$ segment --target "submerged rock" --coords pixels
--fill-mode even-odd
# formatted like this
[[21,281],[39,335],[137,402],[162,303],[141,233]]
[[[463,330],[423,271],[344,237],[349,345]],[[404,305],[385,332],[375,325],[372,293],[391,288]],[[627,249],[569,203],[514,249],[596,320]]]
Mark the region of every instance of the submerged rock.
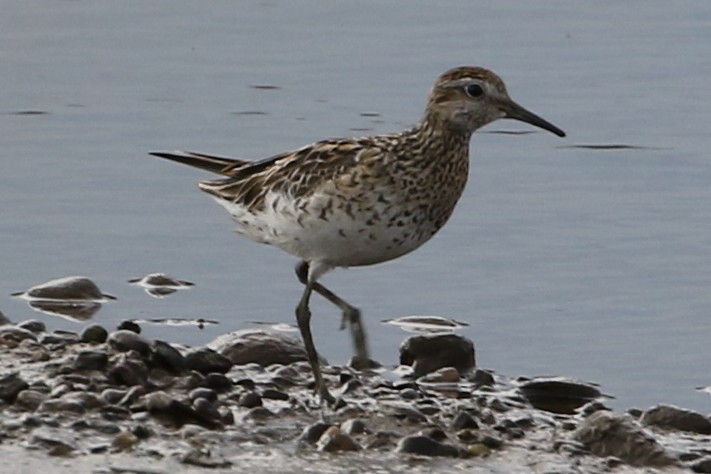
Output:
[[80,276],[73,276],[56,279],[33,287],[24,292],[14,293],[13,296],[23,296],[29,298],[48,300],[77,301],[103,301],[107,299],[117,299],[111,295],[103,294],[99,288],[93,281],[86,277]]
[[475,351],[473,342],[467,338],[454,334],[437,334],[433,335],[423,335],[410,337],[403,342],[400,347],[400,364],[412,366],[415,377],[419,377],[445,367],[455,367],[460,373],[467,371],[475,366]]
[[18,373],[11,373],[0,378],[0,400],[10,403],[14,402],[18,394],[29,387],[29,385],[26,381],[22,379]]

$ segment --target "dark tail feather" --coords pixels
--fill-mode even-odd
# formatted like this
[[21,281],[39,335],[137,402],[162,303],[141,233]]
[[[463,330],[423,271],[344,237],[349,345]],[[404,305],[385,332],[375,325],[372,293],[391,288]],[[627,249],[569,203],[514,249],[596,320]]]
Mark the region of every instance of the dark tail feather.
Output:
[[151,155],[181,163],[211,172],[224,175],[229,176],[238,168],[249,163],[248,161],[239,160],[217,156],[192,152],[176,151],[174,152],[150,152]]

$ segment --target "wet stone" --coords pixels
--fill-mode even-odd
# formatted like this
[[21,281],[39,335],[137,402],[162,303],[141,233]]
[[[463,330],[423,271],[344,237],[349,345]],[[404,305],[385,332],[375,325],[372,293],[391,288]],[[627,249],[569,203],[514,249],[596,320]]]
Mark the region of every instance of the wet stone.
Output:
[[211,402],[203,398],[198,398],[193,401],[193,407],[196,413],[200,418],[204,420],[208,420],[217,424],[221,423],[222,416],[220,413]]
[[147,383],[147,378],[148,370],[142,360],[132,357],[130,353],[120,354],[120,356],[108,371],[107,375],[110,382],[114,384],[128,386],[141,385],[145,386]]
[[262,397],[256,392],[251,391],[245,393],[241,395],[238,402],[238,406],[242,407],[247,408],[261,407],[263,405],[262,401]]
[[216,402],[218,398],[217,393],[213,390],[208,388],[200,387],[192,390],[189,394],[189,398],[193,401],[199,398],[203,398],[207,400],[212,403]]
[[114,437],[111,445],[114,450],[119,452],[132,450],[139,442],[139,438],[129,431],[123,431]]
[[245,416],[246,419],[250,419],[258,421],[273,417],[274,413],[262,406],[258,406],[251,409],[249,411]]
[[224,374],[228,372],[232,367],[234,365],[231,360],[218,353],[213,350],[202,348],[185,355],[185,365],[188,370],[194,370],[203,374],[208,374],[214,372]]
[[693,472],[698,473],[711,473],[711,457],[706,457],[692,462],[689,466]]
[[276,364],[288,365],[298,361],[307,361],[307,357],[302,343],[296,339],[280,333],[249,329],[235,332],[219,336],[207,345],[228,358],[236,365],[245,365],[251,363],[256,363],[264,367]]
[[289,394],[280,390],[269,388],[263,390],[261,394],[263,399],[277,400],[286,401],[290,399]]
[[29,384],[16,373],[11,373],[0,378],[0,400],[10,403],[14,402],[18,394],[25,389],[29,388]]
[[154,340],[151,355],[151,361],[153,365],[164,369],[173,374],[178,374],[187,369],[185,361],[185,357],[169,343],[159,340]]
[[299,440],[312,444],[316,443],[320,439],[323,434],[331,425],[323,422],[318,422],[308,426],[304,428],[299,438]]
[[419,378],[418,381],[420,383],[455,383],[459,381],[460,377],[459,371],[452,367],[443,367],[431,373],[425,375]]
[[41,403],[37,410],[40,412],[52,413],[65,412],[79,414],[84,414],[86,411],[85,407],[79,402],[74,400],[54,399],[48,399]]
[[218,392],[222,392],[230,390],[233,388],[233,382],[228,377],[221,373],[209,373],[204,379],[201,383],[203,386],[214,390]]
[[415,377],[420,377],[444,367],[454,367],[461,373],[475,367],[475,354],[474,345],[471,340],[455,334],[436,334],[434,335],[425,335],[413,336],[405,340],[400,347],[400,364],[412,366]]
[[454,446],[437,441],[427,436],[419,435],[413,435],[401,439],[396,448],[396,452],[422,455],[427,456],[456,457],[460,455],[460,451]]
[[536,379],[522,384],[519,389],[522,395],[536,408],[554,413],[563,414],[574,414],[575,410],[586,404],[593,402],[602,395],[600,391],[592,385],[569,380],[555,379]]
[[585,418],[573,434],[573,438],[584,445],[588,450],[600,457],[614,456],[633,466],[645,466],[662,467],[676,464],[675,458],[669,454],[657,440],[647,433],[629,416],[619,416],[606,411],[599,411]]
[[317,450],[327,452],[350,451],[358,451],[362,449],[360,445],[352,439],[349,435],[344,433],[337,427],[331,426],[322,434],[317,443]]
[[43,322],[35,320],[28,320],[17,324],[17,327],[24,329],[33,333],[38,334],[46,331],[46,326]]
[[36,390],[27,389],[19,392],[15,400],[15,405],[24,408],[25,410],[32,411],[36,410],[40,405],[43,402],[47,399],[47,394],[36,391]]
[[127,352],[132,350],[137,352],[143,356],[148,356],[150,353],[151,345],[149,341],[135,332],[128,330],[122,329],[109,334],[108,341],[109,345],[116,350],[122,352]]
[[489,387],[493,387],[495,384],[495,379],[492,373],[488,371],[480,369],[476,369],[467,379],[477,387],[482,387],[484,386]]
[[83,342],[100,344],[106,342],[108,335],[108,331],[103,327],[99,325],[90,325],[83,330],[80,334],[80,340]]
[[366,432],[366,425],[364,421],[360,419],[351,419],[344,421],[341,425],[340,429],[345,433],[351,435],[357,434],[361,434]]
[[76,450],[77,446],[75,438],[71,436],[66,432],[50,428],[39,428],[34,430],[30,439],[30,443],[32,444],[41,446],[48,450],[49,454],[54,455],[64,455]]
[[455,417],[452,422],[452,429],[456,430],[467,429],[478,429],[479,426],[475,419],[468,413],[463,411],[459,411]]
[[711,420],[703,415],[699,413],[689,410],[667,405],[659,405],[645,412],[641,418],[641,422],[646,425],[663,428],[702,434],[706,435],[711,434]]
[[117,330],[125,330],[133,332],[137,334],[141,334],[142,330],[139,324],[134,321],[130,320],[124,320],[117,325]]
[[19,342],[28,339],[33,341],[37,341],[37,336],[31,331],[14,326],[2,326],[0,329],[0,340],[5,341],[14,341]]
[[108,356],[106,353],[97,351],[82,351],[77,354],[73,365],[74,369],[79,371],[86,370],[102,370],[108,363]]
[[55,331],[54,333],[41,335],[39,339],[39,343],[46,346],[53,345],[65,345],[74,343],[79,342],[79,337],[76,333]]

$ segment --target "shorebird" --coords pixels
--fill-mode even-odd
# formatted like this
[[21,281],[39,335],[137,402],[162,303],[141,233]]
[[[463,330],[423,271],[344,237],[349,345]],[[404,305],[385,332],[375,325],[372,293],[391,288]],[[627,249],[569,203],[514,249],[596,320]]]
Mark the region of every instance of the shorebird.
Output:
[[562,130],[514,102],[509,96],[504,83],[494,72],[483,68],[466,66],[451,69],[439,77],[430,93],[423,117],[413,128],[399,133],[357,138],[326,139],[289,152],[252,162],[193,152],[154,152],[150,154],[226,176],[221,179],[200,182],[199,187],[224,207],[238,224],[238,232],[255,241],[275,246],[298,258],[296,274],[305,288],[296,308],[296,318],[321,402],[334,400],[324,383],[310,327],[310,297],[314,291],[338,307],[343,312],[343,324],[350,327],[355,348],[357,366],[364,367],[370,362],[360,311],[320,283],[318,279],[333,268],[371,265],[395,259],[416,249],[433,237],[450,217],[464,189],[468,176],[470,138],[475,130],[498,119],[507,118],[526,122],[564,138]]

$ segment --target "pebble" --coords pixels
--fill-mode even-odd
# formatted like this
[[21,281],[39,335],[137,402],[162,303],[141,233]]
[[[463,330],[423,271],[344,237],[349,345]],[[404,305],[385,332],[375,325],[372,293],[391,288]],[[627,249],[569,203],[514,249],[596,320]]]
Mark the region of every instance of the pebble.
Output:
[[263,399],[277,400],[286,401],[290,398],[289,394],[280,390],[269,388],[265,388],[261,394]]
[[462,374],[475,366],[475,351],[473,341],[456,334],[435,334],[433,335],[421,335],[409,337],[400,345],[400,364],[412,366],[415,377],[420,377],[444,367],[454,367]]
[[238,402],[238,406],[242,407],[247,408],[261,407],[263,405],[262,398],[257,392],[250,391],[241,395]]
[[117,330],[125,330],[133,332],[137,334],[141,334],[142,330],[139,324],[134,321],[130,320],[124,320],[117,325]]
[[432,372],[427,374],[423,376],[418,379],[418,383],[455,383],[459,381],[460,377],[459,371],[453,367],[444,367]]
[[584,445],[588,450],[601,457],[614,456],[633,466],[663,467],[676,464],[675,458],[669,454],[659,442],[648,433],[643,430],[634,419],[628,416],[619,416],[607,411],[598,411],[584,419],[573,434],[573,438]]
[[25,389],[18,393],[15,401],[15,405],[29,411],[33,411],[37,409],[40,405],[43,402],[47,399],[47,395],[38,391],[29,389]]
[[331,426],[322,434],[317,443],[317,450],[325,452],[354,451],[359,451],[363,448],[347,434],[342,432],[337,426]]
[[132,350],[137,352],[143,356],[148,356],[151,351],[151,343],[146,338],[135,332],[125,329],[121,329],[111,333],[107,340],[110,346],[116,350],[122,352],[127,352]]
[[644,412],[641,418],[642,423],[649,426],[656,426],[662,428],[671,429],[707,435],[711,433],[711,420],[702,414],[689,410],[667,405],[659,405]]
[[217,402],[218,396],[216,392],[209,388],[199,387],[192,390],[188,395],[190,400],[194,401],[198,398],[203,398],[207,400],[212,403]]
[[41,446],[48,450],[48,454],[53,455],[65,455],[77,450],[77,446],[75,437],[70,435],[65,431],[52,428],[36,428],[30,437],[30,443],[32,444]]
[[210,349],[202,348],[188,353],[185,357],[185,367],[189,370],[194,370],[205,375],[214,372],[224,374],[230,370],[234,364],[230,359]]
[[419,435],[412,435],[401,439],[396,448],[396,452],[422,455],[429,456],[456,457],[460,455],[460,450],[451,445],[437,441],[427,436]]
[[459,411],[452,421],[451,426],[453,430],[471,429],[475,430],[479,428],[477,421],[468,413],[464,411]]
[[573,380],[557,379],[536,379],[523,383],[519,388],[519,392],[536,408],[558,414],[574,414],[576,410],[584,405],[594,401],[601,396],[600,390],[589,384],[577,382]]
[[130,431],[124,431],[115,436],[111,444],[112,448],[117,452],[128,451],[132,450],[139,442],[139,438],[134,434]]
[[182,372],[187,368],[184,356],[175,348],[170,344],[164,341],[158,340],[154,340],[152,348],[151,359],[152,365],[162,368],[173,374],[178,374]]
[[327,429],[333,425],[322,422],[316,422],[304,428],[300,436],[299,435],[299,440],[312,444],[316,443]]
[[343,422],[340,427],[341,431],[349,435],[361,434],[366,432],[366,425],[364,421],[360,419],[350,419]]
[[10,403],[14,402],[18,394],[29,387],[28,383],[20,377],[18,373],[10,373],[0,378],[0,400]]
[[204,379],[201,384],[206,387],[214,390],[218,392],[222,392],[227,391],[232,389],[234,384],[230,378],[221,373],[209,373]]
[[245,365],[251,363],[257,363],[263,367],[267,367],[274,364],[281,364],[286,365],[299,361],[308,361],[303,344],[297,339],[282,333],[261,330],[249,329],[234,332],[219,336],[207,345],[228,358],[236,365]]
[[17,324],[17,327],[31,332],[37,334],[41,333],[46,332],[46,326],[43,322],[35,320],[28,320]]
[[108,332],[103,326],[97,325],[90,325],[85,328],[80,334],[80,341],[88,343],[94,343],[98,344],[106,342],[108,336]]
[[88,370],[102,370],[107,366],[109,358],[105,352],[93,351],[82,351],[77,354],[73,365],[74,369],[79,371]]
[[114,384],[128,386],[140,385],[145,386],[147,383],[148,370],[143,360],[132,355],[132,352],[120,354],[120,355],[108,370],[107,375],[109,381]]

